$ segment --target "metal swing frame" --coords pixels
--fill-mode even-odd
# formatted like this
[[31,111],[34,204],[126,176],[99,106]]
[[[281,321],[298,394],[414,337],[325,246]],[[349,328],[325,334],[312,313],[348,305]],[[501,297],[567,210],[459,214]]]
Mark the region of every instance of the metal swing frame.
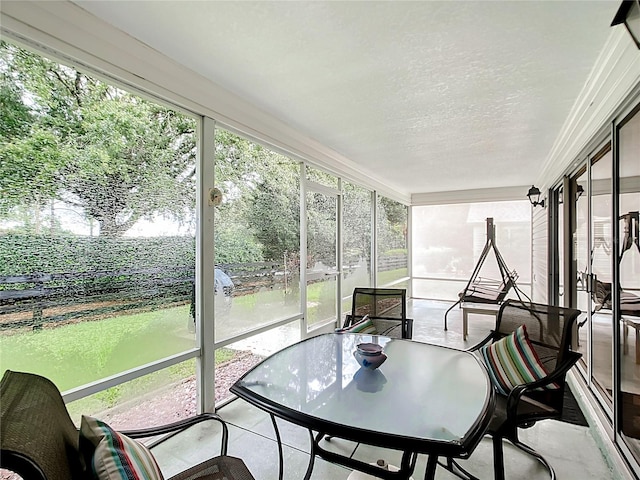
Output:
[[[517,287],[516,281],[518,276],[516,270],[510,271],[504,259],[498,250],[495,239],[495,225],[491,216],[486,219],[486,241],[482,252],[472,274],[463,291],[459,293],[459,300],[454,303],[445,313],[444,318],[444,331],[448,330],[448,324],[447,315],[454,307],[466,301],[474,303],[501,304],[504,299],[511,288],[513,288],[519,300],[523,301],[522,295],[529,301],[531,301],[529,297]],[[502,283],[496,288],[489,287],[478,282],[479,277],[479,273],[491,249],[494,252],[501,277]],[[474,297],[472,293],[480,293],[488,296],[483,297]]]

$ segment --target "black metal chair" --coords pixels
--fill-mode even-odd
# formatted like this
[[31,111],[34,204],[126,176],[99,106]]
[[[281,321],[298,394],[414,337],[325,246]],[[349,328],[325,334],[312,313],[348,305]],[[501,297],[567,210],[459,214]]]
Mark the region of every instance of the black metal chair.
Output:
[[[82,480],[89,478],[88,463],[81,448],[79,432],[70,417],[58,388],[48,379],[38,375],[7,370],[0,383],[0,468],[9,470],[28,480]],[[153,428],[119,432],[131,438],[146,438],[162,435],[176,434],[195,424],[210,420],[219,422],[222,427],[221,454],[172,477],[171,480],[220,479],[253,480],[253,477],[241,459],[227,455],[228,431],[226,424],[218,415],[205,413],[175,423]]]
[[[566,387],[565,375],[580,360],[581,354],[570,349],[576,320],[580,314],[580,310],[512,300],[508,300],[502,304],[496,319],[495,329],[483,340],[469,350],[476,351],[509,335],[524,324],[533,349],[547,373],[544,377],[536,381],[515,386],[507,395],[496,392],[496,408],[487,432],[493,438],[494,465],[495,480],[505,479],[503,452],[503,440],[507,439],[515,446],[538,459],[548,470],[552,479],[556,479],[553,467],[538,453],[518,439],[518,428],[530,428],[539,420],[561,418],[563,411],[564,391]],[[453,462],[449,459],[449,467]]]
[[346,316],[342,329],[349,329],[366,317],[371,320],[378,334],[397,338],[412,339],[413,320],[406,317],[406,289],[392,288],[366,288],[356,287],[353,293],[351,314]]

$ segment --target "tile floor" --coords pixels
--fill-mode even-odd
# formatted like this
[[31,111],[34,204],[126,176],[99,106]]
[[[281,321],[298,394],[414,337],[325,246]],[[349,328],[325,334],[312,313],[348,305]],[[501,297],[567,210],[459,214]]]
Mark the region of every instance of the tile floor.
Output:
[[[531,429],[521,430],[521,439],[539,451],[554,466],[558,479],[585,480],[625,479],[606,460],[589,428],[548,420],[539,423]],[[274,430],[268,415],[241,400],[234,400],[220,409],[219,413],[229,424],[230,433],[229,454],[243,459],[257,480],[278,479],[278,456]],[[469,347],[484,336],[493,323],[492,317],[478,315],[469,317],[469,336],[466,342],[462,338],[462,323],[460,310],[456,308],[449,315],[449,330],[444,332],[443,324],[444,313],[449,304],[434,302],[411,300],[409,304],[410,315],[414,320],[414,340],[443,344],[459,348]],[[190,438],[179,436],[153,448],[166,477],[217,452],[219,448],[219,427],[211,425],[192,429]],[[306,430],[283,421],[277,421],[284,446],[284,479],[291,480],[303,479],[308,463],[309,437]],[[508,479],[548,479],[547,471],[530,457],[506,443],[505,448],[505,468]],[[398,464],[400,456],[397,452],[370,447],[339,439],[325,442],[327,448],[371,463],[382,457],[392,464]],[[482,480],[493,478],[491,439],[485,438],[468,461],[462,464]],[[341,480],[348,479],[352,471],[316,458],[312,479]],[[420,455],[414,475],[415,480],[423,478],[427,457]],[[435,475],[438,480],[457,478],[440,467]]]

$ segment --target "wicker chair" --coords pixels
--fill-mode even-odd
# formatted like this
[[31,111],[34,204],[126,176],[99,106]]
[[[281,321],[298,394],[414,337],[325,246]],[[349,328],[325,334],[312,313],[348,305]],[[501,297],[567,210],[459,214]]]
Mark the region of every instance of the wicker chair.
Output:
[[[50,380],[38,375],[7,370],[0,383],[0,467],[12,471],[29,480],[83,480],[89,478],[88,466],[80,449],[79,432],[70,417],[59,390]],[[210,420],[219,422],[222,427],[222,437],[221,454],[175,476],[170,480],[192,480],[205,477],[211,480],[226,478],[240,480],[254,480],[242,460],[227,455],[228,430],[224,421],[216,414],[201,414],[181,421],[155,428],[119,432],[131,438],[143,438],[180,432],[197,423]]]
[[406,315],[406,289],[388,288],[358,288],[354,289],[352,300],[352,309],[351,314],[346,316],[342,329],[348,329],[367,316],[375,327],[378,334],[397,338],[412,339],[413,319],[408,319]]
[[[517,385],[506,395],[496,392],[496,407],[487,433],[493,437],[494,466],[495,480],[504,480],[503,440],[507,439],[515,446],[538,459],[548,470],[552,479],[556,478],[552,466],[532,448],[519,441],[518,436],[518,428],[531,428],[538,420],[559,418],[562,416],[566,373],[577,363],[582,354],[571,350],[571,342],[576,320],[580,314],[580,310],[552,306],[514,300],[508,300],[502,304],[497,316],[495,328],[484,340],[469,350],[476,351],[486,345],[493,343],[511,334],[524,324],[533,348],[547,373],[542,379],[533,382]],[[557,388],[551,389],[543,388],[552,384]]]

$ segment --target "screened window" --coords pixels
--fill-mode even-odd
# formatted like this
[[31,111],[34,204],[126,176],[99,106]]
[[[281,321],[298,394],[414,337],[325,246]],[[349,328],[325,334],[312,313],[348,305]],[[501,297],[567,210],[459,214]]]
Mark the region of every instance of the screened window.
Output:
[[[417,206],[412,208],[412,253],[413,293],[415,297],[449,300],[458,300],[458,294],[465,286],[472,274],[485,245],[487,237],[486,218],[494,218],[496,246],[510,271],[515,270],[519,275],[518,286],[530,284],[530,203],[526,201],[475,203],[426,206]],[[486,279],[501,279],[494,251],[490,250],[479,274]]]
[[371,277],[372,213],[373,197],[371,191],[351,183],[343,182],[343,233],[342,237],[343,247],[343,256],[342,307],[343,313],[351,310],[351,296],[355,287],[371,287]]
[[[51,379],[63,391],[196,348],[189,315],[194,279],[195,251],[195,223],[196,120],[79,71],[4,42],[0,46],[0,68],[3,105],[0,120],[0,320],[0,372],[9,369],[38,373]],[[109,393],[116,403],[121,388]]]
[[215,341],[220,342],[256,328],[300,313],[300,186],[300,168],[298,163],[261,145],[223,129],[215,129],[215,184],[222,194],[222,200],[215,212],[215,280]]
[[408,207],[398,202],[382,196],[377,196],[377,286],[385,286],[393,284],[408,276],[408,241],[407,237],[408,223]]

